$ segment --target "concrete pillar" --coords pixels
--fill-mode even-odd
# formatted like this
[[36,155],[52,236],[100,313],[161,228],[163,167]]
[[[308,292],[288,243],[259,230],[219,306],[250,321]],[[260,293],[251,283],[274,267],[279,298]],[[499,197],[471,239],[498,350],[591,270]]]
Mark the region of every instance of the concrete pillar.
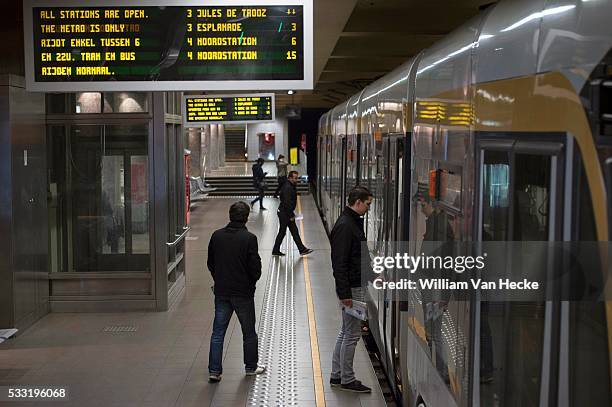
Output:
[[197,177],[202,175],[202,168],[201,164],[202,158],[202,148],[201,133],[200,129],[196,128],[188,128],[188,148],[191,152],[191,159],[189,171],[191,176]]
[[211,143],[210,136],[210,125],[205,125],[200,129],[201,139],[201,159],[200,163],[201,167],[201,174],[206,175],[207,171],[211,169],[210,164],[210,141]]
[[209,157],[210,165],[210,169],[219,169],[219,156],[218,129],[217,125],[214,124],[209,126],[210,130],[210,152]]
[[225,144],[224,125],[222,124],[218,124],[218,135],[219,157],[219,166],[224,168],[225,164],[225,159],[226,153]]

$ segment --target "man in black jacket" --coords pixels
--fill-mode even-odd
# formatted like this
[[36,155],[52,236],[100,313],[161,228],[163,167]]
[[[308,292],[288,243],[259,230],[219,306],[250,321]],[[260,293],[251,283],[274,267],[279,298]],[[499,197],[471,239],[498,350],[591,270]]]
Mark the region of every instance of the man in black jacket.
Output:
[[243,347],[246,375],[256,375],[265,372],[265,366],[258,366],[258,339],[255,327],[255,315],[254,294],[257,282],[261,275],[261,261],[258,251],[257,237],[248,231],[245,225],[248,219],[250,210],[248,205],[241,201],[231,205],[229,212],[230,222],[227,226],[214,232],[209,242],[207,264],[214,280],[215,314],[209,352],[209,382],[217,382],[221,381],[223,345],[225,334],[232,315],[235,310],[240,323],[243,334]]
[[362,260],[362,242],[366,241],[363,224],[363,217],[370,207],[373,196],[366,187],[356,186],[348,194],[348,205],[336,222],[331,233],[331,259],[337,295],[342,305],[342,326],[337,339],[333,355],[330,383],[333,388],[339,386],[343,390],[362,393],[368,393],[372,390],[356,379],[353,366],[354,353],[361,334],[361,321],[345,312],[346,307],[352,307],[353,300],[364,301],[361,264]]
[[252,167],[253,179],[253,184],[254,188],[258,191],[258,197],[249,203],[252,209],[257,201],[261,202],[260,203],[260,210],[266,210],[267,208],[263,207],[263,203],[265,187],[265,177],[268,172],[264,172],[262,167],[265,161],[261,158],[258,158],[256,162]]
[[294,211],[297,203],[297,194],[296,185],[298,181],[298,171],[290,171],[286,182],[282,186],[280,194],[280,202],[277,213],[279,218],[279,231],[276,238],[272,253],[272,255],[279,256],[286,255],[280,251],[280,247],[286,234],[286,229],[288,227],[301,255],[305,255],[312,253],[312,249],[307,248],[302,242],[295,222],[295,215]]

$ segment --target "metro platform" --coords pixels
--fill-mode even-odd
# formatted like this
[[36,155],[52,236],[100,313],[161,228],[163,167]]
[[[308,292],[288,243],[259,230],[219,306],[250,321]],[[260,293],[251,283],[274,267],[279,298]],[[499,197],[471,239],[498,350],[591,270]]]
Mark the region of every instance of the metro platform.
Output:
[[200,203],[191,214],[191,226],[186,245],[186,289],[167,313],[139,312],[83,314],[55,313],[47,315],[20,336],[0,345],[0,385],[53,385],[69,387],[69,402],[19,402],[2,404],[19,406],[40,405],[89,406],[282,406],[386,406],[385,400],[363,342],[359,341],[354,364],[357,378],[373,389],[371,394],[349,393],[329,387],[332,351],[340,324],[340,314],[331,271],[330,246],[313,199],[310,195],[300,196],[298,210],[305,218],[297,222],[306,245],[315,250],[311,255],[301,258],[288,232],[281,250],[288,254],[282,258],[270,256],[278,226],[277,199],[266,197],[264,201],[267,211],[260,211],[257,204],[246,227],[258,236],[263,275],[258,283],[255,297],[261,362],[267,366],[267,372],[257,377],[245,377],[242,359],[242,335],[235,314],[228,328],[224,350],[223,379],[219,384],[208,384],[207,362],[214,310],[214,298],[211,291],[212,279],[206,267],[207,247],[211,233],[227,223],[229,205],[240,199],[211,199]]

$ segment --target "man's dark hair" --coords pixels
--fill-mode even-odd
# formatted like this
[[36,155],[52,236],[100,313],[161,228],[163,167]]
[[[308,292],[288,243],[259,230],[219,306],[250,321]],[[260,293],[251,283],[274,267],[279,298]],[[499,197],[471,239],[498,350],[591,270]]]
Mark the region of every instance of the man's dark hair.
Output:
[[243,201],[239,201],[231,205],[229,211],[229,215],[230,221],[235,222],[245,223],[247,222],[250,211],[249,205]]
[[356,187],[352,188],[348,195],[348,202],[349,206],[350,206],[354,205],[357,200],[361,200],[363,202],[367,201],[368,197],[373,197],[373,194],[366,188],[362,186],[354,186]]
[[288,173],[288,178],[292,178],[294,174],[295,175],[298,175],[298,171],[295,171],[293,170]]
[[264,159],[262,158],[258,158],[256,161],[257,163],[262,164],[264,163]]

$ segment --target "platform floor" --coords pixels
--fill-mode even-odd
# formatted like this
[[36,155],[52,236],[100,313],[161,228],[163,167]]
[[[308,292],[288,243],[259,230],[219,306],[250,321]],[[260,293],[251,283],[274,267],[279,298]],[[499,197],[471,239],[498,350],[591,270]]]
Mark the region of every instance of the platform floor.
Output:
[[[298,221],[306,245],[316,250],[310,256],[301,259],[291,239],[285,239],[283,250],[289,255],[280,260],[270,255],[278,226],[277,199],[265,198],[266,211],[253,210],[247,227],[258,236],[264,271],[257,287],[256,298],[260,343],[260,362],[267,365],[268,373],[254,378],[244,376],[242,361],[242,341],[240,327],[234,315],[227,333],[224,351],[224,375],[220,384],[207,383],[207,363],[213,316],[212,280],[205,265],[208,240],[214,230],[226,224],[228,206],[236,199],[215,199],[200,203],[191,215],[192,228],[187,241],[186,268],[187,280],[185,292],[166,313],[50,314],[21,335],[0,345],[0,385],[60,385],[69,387],[70,402],[21,402],[1,404],[21,407],[30,405],[127,407],[196,406],[333,406],[370,407],[386,405],[364,345],[360,340],[355,359],[357,378],[374,389],[372,394],[355,394],[328,387],[332,350],[340,323],[340,313],[335,296],[330,260],[330,246],[311,196],[302,196],[299,205],[306,221]],[[132,326],[136,331],[113,333],[103,331],[110,326]],[[293,250],[286,250],[288,242]]]

